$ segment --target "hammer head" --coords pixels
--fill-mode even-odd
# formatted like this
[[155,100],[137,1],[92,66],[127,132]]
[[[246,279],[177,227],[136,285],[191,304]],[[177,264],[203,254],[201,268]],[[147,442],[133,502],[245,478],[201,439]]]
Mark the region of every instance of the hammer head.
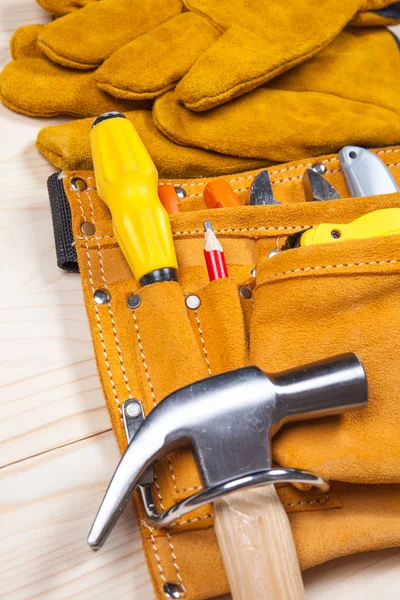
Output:
[[249,367],[226,373],[193,384],[191,397],[194,403],[188,403],[185,388],[175,393],[183,393],[182,401],[192,416],[186,434],[190,439],[205,487],[212,486],[231,478],[244,476],[252,472],[272,467],[271,438],[285,422],[335,414],[367,403],[367,387],[365,373],[358,359],[351,353],[329,361],[324,361],[268,376],[256,367]]
[[269,376],[256,367],[247,367],[205,379],[178,390],[170,395],[152,411],[143,423],[123,456],[107,491],[89,536],[89,544],[97,548],[103,543],[146,471],[158,460],[177,447],[191,446],[206,488],[265,469],[271,468],[272,462],[270,441],[275,432],[287,421],[330,415],[365,405],[367,401],[367,384],[363,367],[355,355],[348,354]]

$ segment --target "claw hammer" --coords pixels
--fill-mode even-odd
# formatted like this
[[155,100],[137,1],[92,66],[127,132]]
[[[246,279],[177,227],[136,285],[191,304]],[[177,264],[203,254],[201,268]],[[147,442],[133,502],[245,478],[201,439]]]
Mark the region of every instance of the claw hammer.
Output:
[[[273,485],[258,486],[275,481],[301,481],[296,474],[312,476],[309,472],[272,467],[271,438],[283,424],[292,421],[330,415],[367,405],[367,380],[362,366],[355,354],[346,354],[272,375],[266,374],[256,367],[246,367],[198,381],[169,395],[144,420],[122,458],[110,483],[88,537],[88,544],[96,550],[102,546],[132,495],[155,462],[179,447],[191,446],[203,482],[208,501],[214,500],[215,528],[232,595],[234,600],[299,600],[305,598],[301,574],[288,519]],[[189,505],[189,510],[196,507],[194,500]]]

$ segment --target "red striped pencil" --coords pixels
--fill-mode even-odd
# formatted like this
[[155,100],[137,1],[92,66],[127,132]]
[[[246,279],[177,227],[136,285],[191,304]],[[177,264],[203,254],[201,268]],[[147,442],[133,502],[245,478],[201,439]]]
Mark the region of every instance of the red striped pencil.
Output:
[[204,254],[209,277],[210,281],[213,281],[217,279],[228,277],[228,273],[224,255],[223,247],[218,240],[214,232],[210,221],[204,221],[205,241]]

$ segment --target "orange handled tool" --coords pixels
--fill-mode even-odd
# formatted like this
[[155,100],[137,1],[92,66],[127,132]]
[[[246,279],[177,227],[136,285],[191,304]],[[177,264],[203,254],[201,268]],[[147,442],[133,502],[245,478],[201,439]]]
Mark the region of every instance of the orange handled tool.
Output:
[[170,185],[158,185],[158,195],[161,202],[164,207],[169,214],[176,214],[180,212],[180,200],[177,194],[174,186]]
[[205,203],[208,208],[225,208],[229,207],[242,206],[242,203],[228,182],[223,179],[218,179],[208,183],[204,189],[203,196]]

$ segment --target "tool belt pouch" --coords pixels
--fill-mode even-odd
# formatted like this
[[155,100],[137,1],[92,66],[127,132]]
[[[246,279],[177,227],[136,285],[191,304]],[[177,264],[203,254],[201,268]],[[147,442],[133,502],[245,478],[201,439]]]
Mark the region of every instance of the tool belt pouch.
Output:
[[[363,198],[349,198],[336,155],[318,159],[327,166],[326,177],[341,194],[344,200],[305,203],[301,177],[310,164],[296,163],[268,169],[280,206],[253,206],[205,211],[202,195],[206,180],[162,182],[181,186],[187,194],[181,202],[182,212],[171,217],[179,270],[179,282],[166,282],[138,288],[113,235],[110,213],[96,193],[93,172],[71,172],[52,175],[49,184],[58,262],[63,269],[80,271],[97,364],[113,427],[121,452],[127,444],[122,418],[122,404],[131,397],[140,400],[145,416],[169,393],[194,381],[253,363],[270,373],[346,352],[356,352],[366,369],[369,386],[369,407],[362,411],[284,426],[273,445],[276,462],[282,466],[309,469],[333,481],[329,494],[285,486],[278,490],[291,522],[302,568],[348,553],[400,544],[397,504],[400,490],[400,410],[396,392],[400,387],[400,373],[398,367],[400,315],[400,236],[395,236],[292,249],[269,257],[270,251],[280,248],[289,234],[323,222],[346,223],[373,209],[399,206],[400,194]],[[148,565],[158,599],[168,597],[171,584],[187,599],[207,599],[229,591],[214,532],[212,506],[205,506],[165,528],[154,528],[147,520],[140,497],[135,499]],[[157,510],[162,511],[203,488],[190,450],[178,450],[156,465],[152,490]],[[203,255],[203,222],[210,219],[224,250],[230,277],[209,283]],[[257,171],[227,178],[238,194],[244,199]],[[400,166],[393,161],[397,148],[382,150],[380,156],[400,179]]]

